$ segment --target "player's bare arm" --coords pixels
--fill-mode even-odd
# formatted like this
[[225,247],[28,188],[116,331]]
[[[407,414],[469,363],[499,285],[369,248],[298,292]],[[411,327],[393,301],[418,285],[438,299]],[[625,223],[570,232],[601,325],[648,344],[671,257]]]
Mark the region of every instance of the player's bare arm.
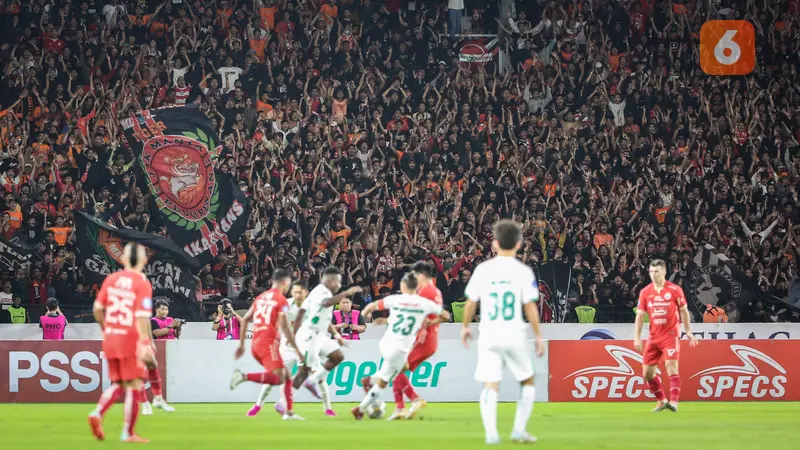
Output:
[[643,346],[641,338],[641,334],[643,329],[644,320],[643,317],[645,313],[641,310],[637,309],[635,320],[634,341],[634,346],[637,351],[642,352],[643,350]]
[[535,339],[536,354],[540,357],[544,356],[545,350],[544,344],[540,329],[540,321],[537,304],[534,302],[530,302],[524,305],[524,313],[534,333]]
[[686,305],[680,308],[680,312],[681,320],[683,324],[686,336],[689,341],[690,347],[694,347],[698,345],[698,341],[691,331],[691,327],[690,314]]
[[104,330],[106,326],[105,321],[105,307],[95,301],[93,308],[93,315],[96,321],[102,330]]
[[337,328],[333,325],[329,323],[328,330],[327,330],[339,344],[340,346],[347,347],[347,341],[343,339]]
[[472,299],[467,299],[464,309],[463,316],[463,327],[461,333],[461,337],[462,343],[465,348],[469,348],[469,342],[472,338],[472,332],[470,328],[470,325],[474,317],[477,310],[477,306],[478,302]]
[[321,304],[324,307],[328,307],[333,306],[339,304],[342,299],[358,294],[362,292],[362,288],[357,286],[353,286],[346,290],[322,301]]
[[245,347],[246,333],[247,327],[252,319],[254,312],[254,308],[252,305],[242,319],[240,325],[242,329],[240,336],[239,345],[235,353],[235,359],[239,359],[243,355],[245,351]]
[[300,308],[294,321],[293,326],[293,336],[296,336],[296,334],[300,327],[304,318],[306,312],[305,309]]

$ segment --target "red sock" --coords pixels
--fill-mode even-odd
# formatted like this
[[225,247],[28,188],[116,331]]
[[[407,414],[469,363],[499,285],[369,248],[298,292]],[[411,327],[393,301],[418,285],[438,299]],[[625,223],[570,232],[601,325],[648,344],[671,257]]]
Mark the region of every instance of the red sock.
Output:
[[287,411],[292,411],[293,407],[293,388],[292,381],[293,380],[289,379],[285,381],[283,389],[284,389],[284,393],[286,404]]
[[139,391],[139,402],[142,403],[143,403],[149,400],[148,399],[146,389],[143,385],[142,387]]
[[410,383],[410,382],[407,381],[403,392],[408,399],[413,402],[414,401],[418,398],[418,395],[413,388]]
[[397,410],[401,410],[405,408],[405,404],[403,395],[403,391],[405,387],[408,380],[404,373],[398,374],[393,381],[393,392]]
[[279,376],[275,374],[267,372],[261,373],[254,373],[246,374],[246,380],[262,384],[278,385],[283,384]]
[[665,396],[662,390],[662,384],[659,376],[655,376],[653,379],[648,382],[650,392],[654,395],[659,402],[664,400]]
[[148,375],[151,388],[154,397],[161,396],[162,394],[162,388],[160,374],[157,368],[152,369],[148,369]]
[[99,414],[102,417],[113,404],[118,400],[122,393],[123,389],[120,385],[114,384],[104,391],[99,400],[97,404],[97,408],[96,410]]
[[127,388],[124,406],[124,420],[125,418],[124,428],[125,434],[129,437],[135,435],[134,428],[138,418],[139,408],[139,403],[142,399],[139,390],[135,390],[132,388]]
[[680,376],[677,374],[670,376],[670,403],[678,403],[680,395],[681,387],[681,383]]

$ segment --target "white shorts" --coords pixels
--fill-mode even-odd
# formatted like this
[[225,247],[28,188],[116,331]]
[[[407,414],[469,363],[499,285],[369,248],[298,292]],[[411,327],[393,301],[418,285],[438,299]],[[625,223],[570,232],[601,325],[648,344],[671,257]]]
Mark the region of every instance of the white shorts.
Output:
[[508,368],[514,378],[518,381],[524,381],[534,376],[533,366],[531,357],[532,353],[526,340],[511,342],[487,342],[479,341],[477,364],[475,374],[475,380],[484,383],[501,382],[504,368]]
[[340,349],[340,347],[337,341],[329,338],[326,334],[316,334],[305,336],[298,334],[296,337],[296,342],[306,361],[299,364],[313,369],[320,366],[323,358],[327,358],[331,354]]
[[284,363],[284,367],[291,371],[298,362],[298,356],[296,352],[284,341],[282,341],[279,349],[279,353]]
[[394,346],[386,345],[380,345],[380,350],[383,361],[381,366],[375,375],[377,377],[388,383],[389,383],[399,374],[403,371],[407,363],[409,351],[404,349],[400,349]]

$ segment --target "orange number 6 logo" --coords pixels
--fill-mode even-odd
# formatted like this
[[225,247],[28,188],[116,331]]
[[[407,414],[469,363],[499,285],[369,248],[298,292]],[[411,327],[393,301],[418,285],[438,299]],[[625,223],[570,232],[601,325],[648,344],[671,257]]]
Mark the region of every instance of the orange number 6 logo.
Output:
[[700,33],[700,57],[701,69],[708,75],[745,75],[751,73],[755,66],[755,31],[753,26],[750,22],[742,20],[713,20],[703,24]]

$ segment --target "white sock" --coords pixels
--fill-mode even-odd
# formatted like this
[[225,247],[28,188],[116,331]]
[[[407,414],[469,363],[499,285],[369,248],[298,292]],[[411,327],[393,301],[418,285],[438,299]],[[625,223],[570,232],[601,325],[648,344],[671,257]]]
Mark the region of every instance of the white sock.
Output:
[[535,398],[535,387],[532,385],[524,385],[521,390],[520,397],[517,403],[517,405],[514,422],[513,432],[519,434],[526,432],[527,424],[528,421],[532,412]]
[[330,400],[329,385],[324,377],[317,385],[322,398],[323,407],[325,411],[333,409],[332,408]]
[[263,384],[259,396],[256,402],[256,406],[261,407],[262,407],[272,388],[272,385]]
[[329,371],[323,367],[319,367],[307,379],[310,383],[317,384],[322,380],[327,378]]
[[359,411],[364,412],[368,406],[378,401],[383,390],[376,382],[370,389],[367,393],[365,397],[362,401],[359,406]]
[[482,391],[480,401],[480,409],[482,420],[484,426],[486,438],[497,438],[499,435],[497,428],[497,411],[498,393],[492,389],[484,388]]
[[153,401],[153,403],[164,402],[164,400],[162,396],[160,395],[158,396],[154,396]]

